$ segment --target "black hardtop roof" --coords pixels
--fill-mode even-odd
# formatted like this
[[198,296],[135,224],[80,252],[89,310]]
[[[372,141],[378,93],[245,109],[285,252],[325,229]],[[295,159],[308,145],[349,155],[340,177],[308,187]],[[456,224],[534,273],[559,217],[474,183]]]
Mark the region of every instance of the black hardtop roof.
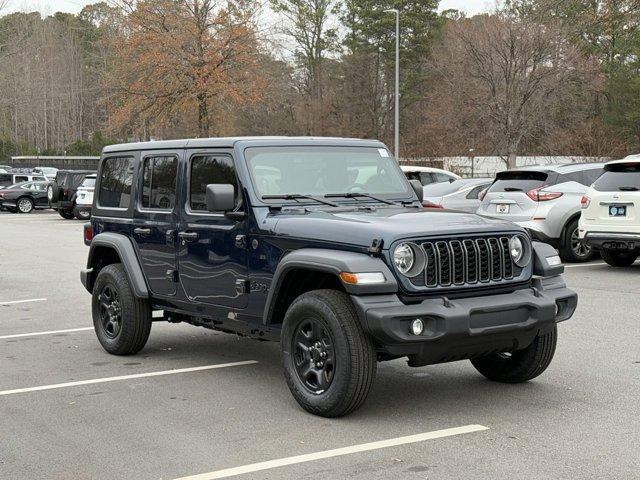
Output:
[[225,148],[233,148],[237,142],[250,142],[254,144],[264,144],[264,146],[287,146],[317,144],[327,145],[362,146],[383,147],[382,141],[374,140],[333,137],[298,137],[276,136],[254,136],[252,137],[228,137],[193,139],[140,142],[117,144],[108,146],[103,149],[103,155],[110,153],[143,150],[160,150],[195,148],[208,148],[212,147]]
[[60,173],[67,174],[94,174],[98,172],[95,170],[67,170],[61,169],[56,172],[58,174]]

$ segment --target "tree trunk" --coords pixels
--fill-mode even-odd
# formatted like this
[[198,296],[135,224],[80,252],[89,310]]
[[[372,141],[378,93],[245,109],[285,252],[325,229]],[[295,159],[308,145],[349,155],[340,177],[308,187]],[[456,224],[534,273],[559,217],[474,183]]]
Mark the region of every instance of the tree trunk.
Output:
[[209,115],[208,111],[207,98],[205,93],[201,93],[197,95],[198,105],[198,120],[199,134],[200,138],[207,138],[209,135]]

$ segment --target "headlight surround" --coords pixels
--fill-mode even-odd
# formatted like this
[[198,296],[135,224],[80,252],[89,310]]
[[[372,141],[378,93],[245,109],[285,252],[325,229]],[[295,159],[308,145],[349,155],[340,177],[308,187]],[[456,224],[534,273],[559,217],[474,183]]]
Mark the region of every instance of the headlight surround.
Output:
[[517,266],[522,268],[529,264],[531,257],[531,250],[530,243],[524,237],[518,235],[512,236],[509,241],[509,252],[511,257],[513,261]]
[[403,242],[396,246],[393,252],[393,262],[397,270],[406,277],[411,278],[420,274],[424,269],[426,265],[426,257],[421,247],[414,243],[408,242]]

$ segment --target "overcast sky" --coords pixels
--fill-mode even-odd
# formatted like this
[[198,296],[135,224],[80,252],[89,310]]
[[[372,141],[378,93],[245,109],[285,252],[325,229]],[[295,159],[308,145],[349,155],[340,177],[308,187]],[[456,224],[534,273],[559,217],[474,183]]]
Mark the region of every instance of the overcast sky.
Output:
[[[97,0],[9,0],[9,5],[11,10],[39,10],[44,14],[51,14],[57,11],[62,11],[76,13],[80,11],[86,4],[97,3]],[[456,9],[464,11],[469,15],[473,15],[485,11],[490,10],[495,4],[495,0],[441,0],[440,5],[440,10],[449,9]]]

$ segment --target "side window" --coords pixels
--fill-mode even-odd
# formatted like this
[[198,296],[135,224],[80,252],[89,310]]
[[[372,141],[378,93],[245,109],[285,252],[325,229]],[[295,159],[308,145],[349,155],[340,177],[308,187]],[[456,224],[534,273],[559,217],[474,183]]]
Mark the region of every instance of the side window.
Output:
[[102,167],[99,197],[99,202],[100,206],[108,208],[128,208],[130,204],[133,172],[133,158],[127,158],[113,157],[105,160]]
[[12,184],[12,175],[10,174],[0,174],[0,186],[7,186]]
[[436,173],[433,174],[435,178],[435,181],[439,183],[442,182],[447,182],[453,179],[454,178],[446,174],[436,172]]
[[603,168],[599,168],[595,169],[592,169],[584,171],[584,183],[587,187],[591,185],[603,174],[604,170]]
[[234,185],[236,193],[236,206],[239,205],[240,196],[236,176],[235,169],[232,158],[226,155],[204,155],[202,156],[194,156],[191,160],[189,205],[192,211],[207,211],[206,202],[206,186],[209,184],[230,184]]
[[477,186],[470,190],[471,191],[467,194],[466,199],[478,199],[479,197],[480,192],[489,186],[491,184],[482,184]]
[[171,210],[175,207],[176,191],[177,163],[176,157],[149,157],[145,158],[143,168],[143,183],[141,204],[143,208],[154,209]]
[[29,181],[29,178],[26,176],[16,176],[14,182],[15,183],[20,183]]
[[424,185],[428,185],[435,182],[436,181],[434,178],[432,173],[426,172],[422,172],[420,173],[420,177],[419,179],[423,186]]

